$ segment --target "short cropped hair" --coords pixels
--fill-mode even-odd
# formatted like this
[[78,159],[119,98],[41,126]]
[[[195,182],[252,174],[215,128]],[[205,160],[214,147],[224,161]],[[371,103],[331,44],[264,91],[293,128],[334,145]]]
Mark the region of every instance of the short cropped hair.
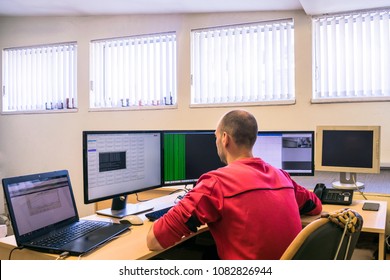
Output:
[[236,144],[240,146],[244,146],[247,148],[252,148],[256,141],[257,137],[258,129],[257,122],[254,116],[250,113],[246,111],[242,110],[234,110],[229,112],[223,116],[220,122],[220,132],[226,131],[232,137]]

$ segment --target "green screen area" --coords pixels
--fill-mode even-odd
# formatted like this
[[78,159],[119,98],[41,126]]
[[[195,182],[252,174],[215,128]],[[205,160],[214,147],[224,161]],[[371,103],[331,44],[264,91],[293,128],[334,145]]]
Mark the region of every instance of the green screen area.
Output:
[[186,142],[186,136],[183,134],[164,134],[164,175],[165,181],[172,181],[181,180],[186,178],[186,169],[185,164],[186,150],[185,140]]

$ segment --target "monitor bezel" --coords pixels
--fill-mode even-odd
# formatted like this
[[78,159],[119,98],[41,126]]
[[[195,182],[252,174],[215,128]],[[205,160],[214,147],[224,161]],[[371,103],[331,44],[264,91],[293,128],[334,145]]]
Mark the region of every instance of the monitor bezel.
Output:
[[[380,126],[369,125],[367,126],[358,126],[352,125],[342,126],[338,125],[334,126],[322,125],[316,127],[316,155],[315,166],[316,170],[321,171],[337,172],[356,173],[380,173]],[[373,131],[373,143],[372,164],[372,168],[360,167],[336,166],[327,165],[323,165],[322,161],[323,151],[323,137],[324,131]]]
[[160,130],[97,130],[95,131],[89,130],[82,132],[82,137],[83,153],[82,157],[83,163],[83,189],[84,203],[87,204],[94,203],[111,199],[115,199],[121,196],[125,196],[158,188],[162,187],[163,177],[163,156],[164,155],[160,154],[160,181],[159,184],[150,186],[140,189],[131,190],[123,192],[116,194],[94,198],[90,198],[89,192],[88,177],[88,164],[87,141],[88,135],[115,134],[144,134],[142,133],[152,134],[156,133],[160,135],[160,152],[161,154],[162,148],[162,134]]
[[311,156],[312,159],[311,164],[311,172],[291,172],[285,171],[291,176],[314,176],[315,174],[315,131],[313,130],[295,130],[297,131],[291,130],[282,131],[284,130],[271,131],[267,131],[265,130],[263,131],[258,131],[258,136],[261,134],[292,134],[290,135],[297,134],[310,134],[311,136],[312,141]]

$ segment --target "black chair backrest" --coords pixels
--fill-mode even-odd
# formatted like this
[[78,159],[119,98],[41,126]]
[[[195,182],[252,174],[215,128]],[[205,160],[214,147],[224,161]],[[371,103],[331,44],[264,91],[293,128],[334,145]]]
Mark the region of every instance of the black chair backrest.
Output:
[[351,259],[353,253],[357,243],[363,224],[363,217],[357,212],[348,208],[344,208],[331,213],[323,213],[319,219],[315,220],[303,228],[302,230],[295,238],[280,258],[282,260],[323,260],[346,259]]
[[[351,259],[355,247],[360,234],[361,226],[355,233],[347,233],[343,239],[344,229],[332,222],[330,220],[318,228],[311,234],[306,239],[297,251],[292,259],[299,260],[333,260],[335,257],[338,250],[337,259]],[[343,240],[340,249],[338,249],[342,238]]]

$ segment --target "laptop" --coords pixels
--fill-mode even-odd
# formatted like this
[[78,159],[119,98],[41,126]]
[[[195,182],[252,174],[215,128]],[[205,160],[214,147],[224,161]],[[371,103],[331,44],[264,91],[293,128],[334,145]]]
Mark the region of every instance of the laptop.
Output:
[[[95,221],[79,219],[70,180],[69,174],[67,170],[49,172],[8,178],[2,180],[6,201],[17,245],[27,248],[48,253],[60,254],[66,252],[75,256],[82,255],[95,249],[114,238],[120,234],[128,230],[129,225],[118,224],[105,221]],[[79,231],[81,227],[84,232],[87,227],[87,233]],[[59,241],[53,241],[54,238],[61,240]]]

